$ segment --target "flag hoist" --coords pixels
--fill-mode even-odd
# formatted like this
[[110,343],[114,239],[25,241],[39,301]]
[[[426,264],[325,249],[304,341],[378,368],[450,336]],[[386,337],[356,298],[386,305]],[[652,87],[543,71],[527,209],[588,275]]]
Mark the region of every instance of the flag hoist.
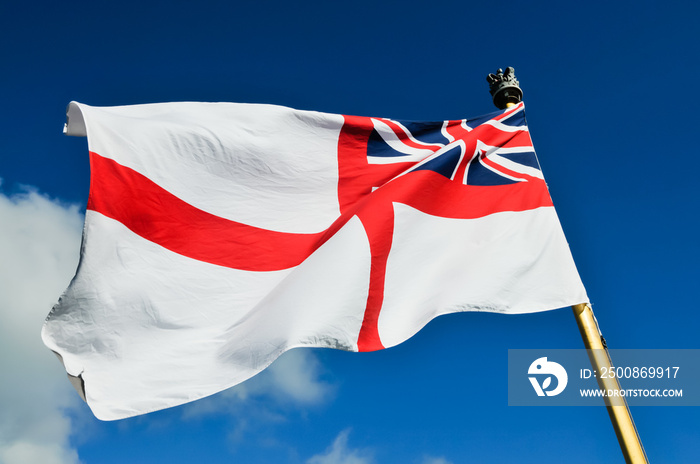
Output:
[[[628,464],[637,464],[648,463],[648,460],[624,396],[605,396],[605,401],[607,409],[625,459]],[[590,304],[582,303],[571,306],[594,371],[600,372],[604,369],[611,370],[612,362],[605,342]],[[521,102],[523,93],[516,78],[512,67],[508,67],[505,72],[499,69],[496,74],[491,74],[487,76],[494,105],[500,109],[509,108]],[[600,388],[606,391],[611,390],[619,391],[621,389],[617,378],[597,376],[597,380]]]

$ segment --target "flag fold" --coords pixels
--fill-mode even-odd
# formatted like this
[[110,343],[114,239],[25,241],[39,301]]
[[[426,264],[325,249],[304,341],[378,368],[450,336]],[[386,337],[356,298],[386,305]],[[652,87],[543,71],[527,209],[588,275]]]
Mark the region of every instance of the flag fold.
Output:
[[483,311],[515,314],[555,309],[588,301],[551,200],[527,128],[523,104],[474,119],[416,122],[302,111],[272,105],[186,102],[112,107],[95,107],[71,102],[65,133],[88,137],[91,179],[79,266],[72,282],[48,315],[41,333],[45,344],[58,355],[98,419],[115,420],[174,406],[219,392],[257,374],[288,349],[305,346],[367,352],[393,346],[407,340],[437,315],[465,311]]

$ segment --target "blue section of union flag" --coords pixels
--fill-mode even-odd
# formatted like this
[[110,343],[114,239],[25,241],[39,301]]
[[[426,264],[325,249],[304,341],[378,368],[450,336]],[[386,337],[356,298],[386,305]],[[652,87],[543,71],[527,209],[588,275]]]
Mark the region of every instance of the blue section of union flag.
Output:
[[409,171],[430,170],[451,180],[468,185],[489,186],[526,182],[534,177],[541,178],[540,167],[529,137],[523,107],[515,111],[500,111],[476,118],[457,121],[429,122],[414,122],[383,119],[372,119],[374,126],[367,143],[367,155],[369,164],[387,164],[403,162],[415,163]]

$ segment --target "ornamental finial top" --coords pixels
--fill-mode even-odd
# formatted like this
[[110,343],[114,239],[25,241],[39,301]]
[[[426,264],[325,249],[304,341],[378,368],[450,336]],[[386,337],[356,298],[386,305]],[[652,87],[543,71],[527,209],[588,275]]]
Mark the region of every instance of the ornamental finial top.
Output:
[[513,67],[507,67],[504,73],[500,67],[496,74],[488,74],[487,79],[490,86],[490,92],[493,98],[494,105],[500,109],[506,109],[508,103],[518,103],[522,101],[523,93],[519,86],[519,83],[515,76]]

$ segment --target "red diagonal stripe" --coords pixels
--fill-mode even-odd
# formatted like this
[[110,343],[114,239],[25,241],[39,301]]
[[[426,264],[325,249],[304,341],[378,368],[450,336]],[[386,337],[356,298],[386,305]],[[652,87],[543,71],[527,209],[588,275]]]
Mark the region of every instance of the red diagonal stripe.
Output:
[[249,271],[271,271],[287,269],[298,265],[319,246],[325,231],[313,234],[286,233],[267,230],[226,219],[198,209],[165,190],[143,175],[112,160],[90,152],[92,183],[88,208],[120,222],[136,234],[173,252],[198,260],[222,266]]

